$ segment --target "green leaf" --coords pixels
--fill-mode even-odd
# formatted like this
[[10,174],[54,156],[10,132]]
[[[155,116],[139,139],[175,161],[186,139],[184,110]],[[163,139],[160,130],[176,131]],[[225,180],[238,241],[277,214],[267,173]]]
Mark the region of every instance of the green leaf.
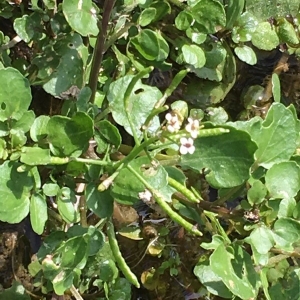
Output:
[[299,241],[300,237],[300,223],[297,221],[293,219],[289,218],[280,218],[275,222],[274,227],[274,233],[273,237],[277,245],[277,247],[281,247],[280,248],[288,251],[292,251],[293,249],[293,243],[297,243]]
[[131,43],[142,56],[148,60],[153,61],[163,61],[168,57],[169,51],[169,47],[167,43],[160,34],[149,29],[144,29],[136,36],[131,39]]
[[85,266],[88,255],[88,245],[84,237],[85,236],[76,236],[67,240],[57,251],[57,252],[61,254],[61,267],[66,268],[78,268],[82,269]]
[[15,69],[11,68],[7,68],[5,69],[0,69],[0,83],[1,81],[0,90],[0,121],[4,121],[11,118],[17,120],[19,120],[28,109],[31,101],[31,93],[29,81],[24,77],[22,76],[20,72]]
[[182,47],[182,51],[184,60],[187,64],[193,65],[196,68],[202,68],[205,64],[206,61],[204,51],[199,46],[195,45],[185,45]]
[[110,144],[114,149],[118,149],[121,144],[121,136],[117,127],[112,124],[109,121],[105,120],[96,123],[95,139],[97,143],[97,152],[101,154],[101,153],[105,153],[105,152]]
[[171,6],[168,1],[164,0],[159,0],[151,3],[150,7],[156,9],[156,15],[154,20],[152,21],[155,22],[161,20],[166,15],[171,13]]
[[251,40],[252,36],[252,35],[255,31],[258,24],[257,20],[252,14],[247,11],[240,16],[237,21],[237,25],[232,29],[232,39],[235,43],[239,44],[241,42],[247,42]]
[[[138,81],[133,90],[130,96],[128,108],[128,114],[130,114],[134,125],[138,133],[141,135],[142,133],[140,129],[156,103],[162,96],[162,94],[157,88],[142,84],[141,81]],[[133,76],[127,75],[123,77],[110,84],[108,94],[107,96],[114,120],[120,125],[124,126],[125,130],[132,135],[131,128],[128,121],[128,117],[126,112],[124,109],[124,96],[128,86],[132,80]],[[149,128],[151,132],[155,130],[159,127],[159,121],[158,117],[155,117],[152,122],[152,126]]]
[[[226,50],[224,46],[225,45],[220,42],[215,42],[211,44],[210,44],[207,50],[205,47],[205,64],[202,69],[193,70],[193,67],[192,69],[197,75],[198,77],[211,80],[211,81],[215,81],[220,82],[225,74],[226,62],[226,58],[229,54]],[[232,73],[232,68],[231,71]]]
[[43,185],[42,190],[43,188],[43,193],[47,196],[52,197],[57,196],[58,193],[60,189],[59,185],[58,185],[55,183],[47,183]]
[[29,131],[35,119],[35,115],[33,111],[29,110],[31,111],[26,111],[20,119],[16,121],[17,120],[13,120],[11,123],[11,129],[15,130],[16,131],[22,131],[25,133]]
[[65,270],[61,270],[56,277],[52,280],[54,290],[57,295],[63,295],[65,291],[71,287],[73,283],[74,276],[73,269],[63,269]]
[[249,170],[254,161],[253,155],[256,149],[256,145],[252,142],[250,137],[247,133],[230,128],[230,132],[222,135],[197,138],[194,144],[196,148],[195,152],[191,155],[189,154],[182,156],[181,165],[190,167],[195,170],[201,170],[206,167],[210,172],[206,175],[206,178],[212,187],[219,188],[228,188],[240,185],[249,178]]
[[276,27],[278,36],[280,40],[281,43],[285,43],[293,45],[294,44],[295,45],[299,44],[299,41],[298,34],[296,33],[294,25],[289,22],[286,18],[281,18],[276,22],[278,23]]
[[267,194],[267,189],[265,185],[260,181],[259,180],[255,180],[252,184],[251,188],[247,191],[247,197],[248,201],[252,206],[260,203],[263,202]]
[[225,6],[226,16],[226,28],[228,29],[232,29],[236,23],[237,19],[239,18],[243,11],[244,10],[245,0],[240,0],[238,1],[234,0],[231,0],[227,1]]
[[89,209],[99,217],[102,218],[107,218],[111,216],[113,211],[113,204],[114,200],[110,194],[110,190],[106,190],[102,192],[98,191],[97,186],[93,183],[89,183],[91,184],[88,184],[85,190],[86,203],[88,208]]
[[82,58],[78,51],[74,49],[70,49],[67,54],[63,55],[60,59],[59,65],[57,67],[52,73],[49,79],[43,86],[44,90],[48,93],[54,96],[59,97],[68,97],[71,93],[71,88],[74,87],[81,88],[83,83],[83,77],[84,71]]
[[262,124],[261,128],[258,135],[252,138],[258,146],[255,156],[257,161],[257,164],[265,168],[269,169],[273,164],[284,161],[289,160],[296,149],[296,144],[298,133],[296,126],[295,118],[292,112],[281,103],[273,103],[269,110],[265,119]]
[[245,45],[241,46],[239,46],[234,49],[235,54],[237,55],[240,60],[245,62],[250,65],[255,65],[257,62],[256,54],[252,48]]
[[[111,190],[111,194],[115,199],[119,203],[127,205],[130,205],[138,201],[140,192],[144,192],[145,188],[143,184],[139,181],[136,178],[127,168],[123,168],[113,183]],[[139,157],[131,162],[130,165],[148,181],[155,189],[159,190],[164,188],[167,184],[167,173],[165,169],[159,164],[157,167],[152,165],[148,157]]]
[[226,248],[224,244],[220,244],[210,257],[210,263],[212,271],[218,276],[220,277],[230,291],[235,295],[243,299],[255,299],[257,295],[259,281],[250,256],[248,253],[243,250],[241,246],[235,245],[232,247],[228,247]]
[[50,150],[48,149],[44,149],[37,147],[22,147],[22,151],[20,161],[25,164],[34,166],[37,165],[46,165],[51,163]]
[[23,285],[17,281],[13,281],[12,286],[9,288],[1,291],[0,294],[0,299],[2,300],[6,299],[23,300],[29,300],[31,299],[29,295],[27,294],[25,289]]
[[253,45],[262,50],[269,51],[274,49],[278,46],[280,42],[275,30],[271,25],[269,22],[262,22],[257,25],[256,30],[252,35],[252,41]]
[[296,162],[291,161],[286,162],[282,162],[274,165],[267,171],[265,178],[267,188],[271,197],[274,198],[292,198],[296,196],[300,188],[300,169]]
[[147,7],[149,8],[144,9],[140,15],[138,21],[139,25],[143,27],[148,25],[155,19],[156,13],[156,9],[152,7]]
[[58,195],[57,200],[57,204],[58,210],[63,220],[69,224],[78,222],[79,218],[79,214],[78,213],[75,209],[74,204],[76,200],[75,194],[68,188],[67,187],[63,187],[60,194]]
[[225,12],[224,7],[219,1],[213,0],[200,0],[196,5],[192,7],[190,11],[196,21],[200,24],[206,29],[206,33],[214,33],[226,26],[226,16]]
[[99,279],[100,279],[105,282],[111,282],[117,278],[118,276],[118,270],[114,261],[110,259],[108,259],[103,261],[99,264],[100,272]]
[[198,263],[195,267],[194,269],[194,273],[201,283],[207,288],[208,292],[223,298],[228,299],[232,298],[232,293],[231,293],[223,282],[221,278],[212,271],[211,266],[202,263]]
[[30,203],[29,199],[31,190],[34,184],[33,179],[29,172],[25,171],[21,173],[17,171],[17,170],[20,165],[19,163],[6,161],[0,166],[0,179],[1,177],[0,186],[1,197],[0,200],[0,220],[4,222],[14,223],[18,223],[24,219],[28,215]]
[[256,228],[251,232],[250,237],[251,245],[255,248],[258,253],[263,254],[267,254],[272,247],[273,247],[274,243],[272,232],[270,229],[264,226],[263,226]]
[[99,31],[97,24],[97,12],[96,7],[91,0],[64,0],[62,6],[65,17],[69,24],[72,28],[83,36],[94,35],[96,37]]
[[39,194],[34,194],[31,196],[30,205],[30,219],[32,227],[35,232],[40,235],[43,233],[45,224],[48,218],[47,207],[47,203],[45,197]]
[[42,36],[42,29],[43,31],[41,14],[37,12],[35,12],[29,15],[24,15],[20,18],[16,18],[14,22],[14,28],[19,37],[27,43],[31,41],[32,40],[37,40],[41,38]]
[[81,112],[77,112],[72,118],[65,117],[60,115],[54,116],[49,120],[47,125],[48,139],[51,146],[51,150],[55,155],[60,156],[68,156],[73,155],[78,156],[87,149],[90,139],[93,135],[93,122],[91,118],[85,113]]
[[39,260],[41,260],[45,258],[48,254],[53,254],[54,251],[63,243],[66,238],[66,233],[62,231],[55,231],[51,233],[50,233],[44,240],[42,245],[38,251],[37,256]]
[[280,80],[278,74],[276,74],[275,71],[272,75],[272,91],[273,97],[275,102],[280,102],[281,100],[281,93]]
[[187,30],[191,25],[193,21],[193,17],[191,13],[187,11],[183,10],[185,11],[181,11],[177,16],[175,20],[175,24],[178,29],[181,30]]
[[297,209],[297,205],[295,199],[293,198],[284,198],[286,199],[282,199],[280,202],[278,214],[278,218],[287,217],[292,217],[294,213]]
[[43,139],[47,136],[47,125],[50,118],[49,116],[42,116],[44,115],[37,117],[34,121],[30,129],[30,136],[34,142],[37,142]]

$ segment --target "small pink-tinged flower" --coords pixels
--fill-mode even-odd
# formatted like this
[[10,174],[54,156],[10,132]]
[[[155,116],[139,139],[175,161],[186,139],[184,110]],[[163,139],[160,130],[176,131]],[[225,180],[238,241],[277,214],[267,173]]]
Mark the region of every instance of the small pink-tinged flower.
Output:
[[190,118],[188,118],[188,123],[185,128],[186,131],[190,133],[191,137],[195,139],[197,138],[199,132],[200,124],[199,120]]
[[179,150],[182,155],[184,155],[188,153],[191,154],[193,154],[195,150],[194,141],[192,138],[187,138],[183,137],[180,139],[180,143],[181,145]]
[[167,121],[167,130],[171,133],[172,133],[176,132],[180,130],[181,124],[178,118],[177,114],[167,113],[165,117],[165,118]]

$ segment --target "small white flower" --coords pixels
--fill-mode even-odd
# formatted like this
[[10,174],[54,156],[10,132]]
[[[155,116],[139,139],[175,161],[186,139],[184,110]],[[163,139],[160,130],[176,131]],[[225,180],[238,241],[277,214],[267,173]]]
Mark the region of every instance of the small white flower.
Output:
[[176,132],[180,130],[181,124],[178,118],[177,114],[167,113],[165,117],[165,118],[167,121],[167,130],[171,133],[172,133]]
[[184,155],[188,153],[191,154],[193,154],[195,150],[195,146],[193,145],[194,141],[192,138],[187,138],[183,137],[180,139],[180,143],[181,145],[179,150],[182,155]]
[[188,118],[188,123],[185,128],[186,131],[190,133],[191,137],[195,139],[197,138],[199,132],[200,124],[199,120],[190,118]]

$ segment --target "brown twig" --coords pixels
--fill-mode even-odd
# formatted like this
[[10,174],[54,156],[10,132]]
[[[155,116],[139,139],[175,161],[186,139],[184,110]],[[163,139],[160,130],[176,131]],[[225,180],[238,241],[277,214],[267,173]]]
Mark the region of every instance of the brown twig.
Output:
[[89,80],[88,86],[89,86],[92,92],[92,94],[90,100],[91,103],[94,103],[96,91],[97,90],[98,76],[99,72],[102,62],[103,56],[105,52],[105,43],[110,16],[115,3],[115,0],[105,0],[102,17],[101,28],[99,28],[99,33],[97,37],[96,44],[94,50],[92,65]]

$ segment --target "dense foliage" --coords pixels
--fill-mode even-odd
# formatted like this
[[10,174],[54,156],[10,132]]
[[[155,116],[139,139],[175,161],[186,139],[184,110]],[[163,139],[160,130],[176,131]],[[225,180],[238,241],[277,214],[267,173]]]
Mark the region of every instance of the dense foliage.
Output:
[[[219,0],[109,0],[101,1],[83,0],[0,1],[0,217],[2,229],[9,224],[19,224],[30,243],[32,258],[30,262],[19,255],[25,243],[18,234],[8,255],[4,256],[7,232],[1,231],[0,275],[6,259],[11,270],[11,280],[1,282],[0,297],[4,299],[47,299],[53,295],[71,295],[79,299],[298,299],[300,279],[299,257],[300,233],[300,161],[299,157],[300,141],[299,100],[300,12],[299,1]],[[20,278],[20,265],[27,276]]]

